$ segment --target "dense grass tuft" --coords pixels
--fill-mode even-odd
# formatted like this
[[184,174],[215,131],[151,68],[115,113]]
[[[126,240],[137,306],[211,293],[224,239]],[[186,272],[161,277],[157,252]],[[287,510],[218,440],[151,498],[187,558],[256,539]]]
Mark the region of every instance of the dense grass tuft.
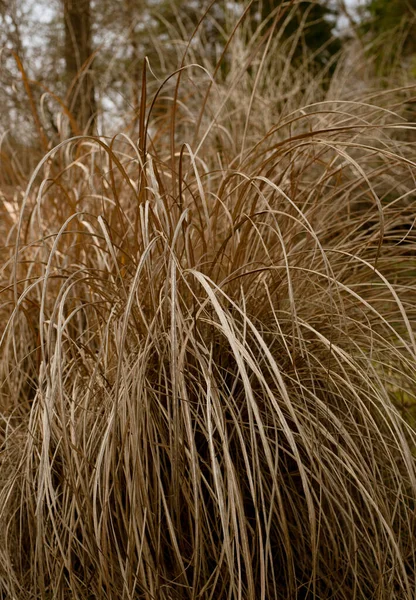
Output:
[[4,234],[2,252],[0,395],[0,595],[12,599],[275,599],[413,599],[415,590],[416,516],[415,422],[416,358],[416,272],[414,128],[401,115],[408,90],[369,92],[363,82],[352,91],[352,61],[342,58],[325,93],[308,71],[292,70],[278,55],[278,44],[259,32],[248,47],[237,30],[226,69],[214,80],[186,58],[182,72],[166,82],[158,97],[143,88],[142,110],[128,136],[66,139],[44,156],[21,195],[3,192]]

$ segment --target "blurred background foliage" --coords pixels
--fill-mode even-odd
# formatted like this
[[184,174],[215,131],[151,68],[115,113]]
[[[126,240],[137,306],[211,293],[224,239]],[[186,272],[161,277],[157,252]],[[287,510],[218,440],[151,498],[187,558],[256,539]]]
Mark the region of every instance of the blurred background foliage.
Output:
[[362,31],[371,43],[371,54],[377,58],[376,62],[380,73],[388,77],[390,70],[404,62],[411,70],[415,71],[416,66],[414,59],[416,48],[416,0],[369,0],[360,10],[362,22],[360,26]]
[[[326,68],[327,76],[320,79],[324,87],[335,69],[341,48],[355,38],[367,47],[369,63],[382,76],[389,78],[393,68],[403,68],[414,77],[415,0],[366,0],[358,4],[341,0],[286,0],[222,1],[210,2],[194,0],[185,4],[178,0],[122,0],[117,2],[90,0],[53,0],[48,2],[31,0],[1,0],[0,7],[1,84],[0,88],[2,148],[10,154],[20,144],[29,147],[41,146],[42,151],[68,136],[83,132],[113,133],[126,125],[135,123],[139,104],[143,61],[147,57],[154,84],[160,84],[164,76],[180,66],[186,47],[186,41],[194,33],[195,47],[204,48],[204,55],[195,58],[208,69],[219,61],[238,18],[243,19],[247,36],[267,35],[271,28],[281,37],[283,48],[292,64],[307,65],[312,74]],[[215,77],[227,77],[227,52]],[[206,12],[202,27],[197,26]],[[192,42],[187,54],[192,57]]]

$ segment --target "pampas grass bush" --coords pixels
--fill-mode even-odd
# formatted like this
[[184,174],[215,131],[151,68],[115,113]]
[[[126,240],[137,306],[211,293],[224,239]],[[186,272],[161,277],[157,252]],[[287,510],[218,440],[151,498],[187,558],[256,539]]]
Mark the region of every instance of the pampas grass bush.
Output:
[[415,587],[416,518],[415,421],[416,312],[415,165],[412,159],[413,126],[400,115],[410,89],[376,92],[376,86],[353,85],[355,62],[341,57],[331,81],[323,88],[306,66],[294,68],[283,59],[291,44],[265,26],[249,39],[243,26],[236,28],[228,48],[227,69],[199,67],[196,44],[185,55],[181,69],[154,91],[144,67],[138,128],[111,138],[82,136],[63,141],[44,156],[20,195],[3,196],[0,391],[0,594],[3,599],[248,600],[291,599],[414,599]]

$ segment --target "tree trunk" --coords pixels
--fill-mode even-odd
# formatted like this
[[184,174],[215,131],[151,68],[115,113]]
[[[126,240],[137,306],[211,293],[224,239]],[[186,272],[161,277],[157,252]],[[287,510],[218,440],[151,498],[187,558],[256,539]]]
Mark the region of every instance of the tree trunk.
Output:
[[85,133],[93,133],[95,128],[96,114],[96,107],[94,83],[91,67],[91,15],[90,0],[63,0],[65,29],[65,52],[66,74],[68,85],[68,101],[69,107],[78,124],[80,130]]

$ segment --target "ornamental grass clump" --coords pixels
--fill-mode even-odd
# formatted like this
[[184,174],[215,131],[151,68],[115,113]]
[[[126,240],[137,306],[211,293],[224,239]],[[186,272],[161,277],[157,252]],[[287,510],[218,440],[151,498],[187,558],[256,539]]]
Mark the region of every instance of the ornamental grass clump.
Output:
[[[0,590],[2,599],[211,599],[413,599],[415,590],[416,514],[415,424],[416,310],[415,165],[411,153],[414,130],[400,115],[401,92],[341,97],[349,63],[340,62],[325,93],[320,87],[315,102],[310,98],[313,82],[287,66],[284,79],[268,77],[279,64],[272,37],[256,38],[242,63],[233,56],[217,81],[185,57],[182,68],[153,94],[144,67],[138,136],[78,137],[64,141],[44,155],[20,199],[3,203],[8,216],[2,251],[0,391]],[[229,52],[242,52],[241,39],[230,45]]]

